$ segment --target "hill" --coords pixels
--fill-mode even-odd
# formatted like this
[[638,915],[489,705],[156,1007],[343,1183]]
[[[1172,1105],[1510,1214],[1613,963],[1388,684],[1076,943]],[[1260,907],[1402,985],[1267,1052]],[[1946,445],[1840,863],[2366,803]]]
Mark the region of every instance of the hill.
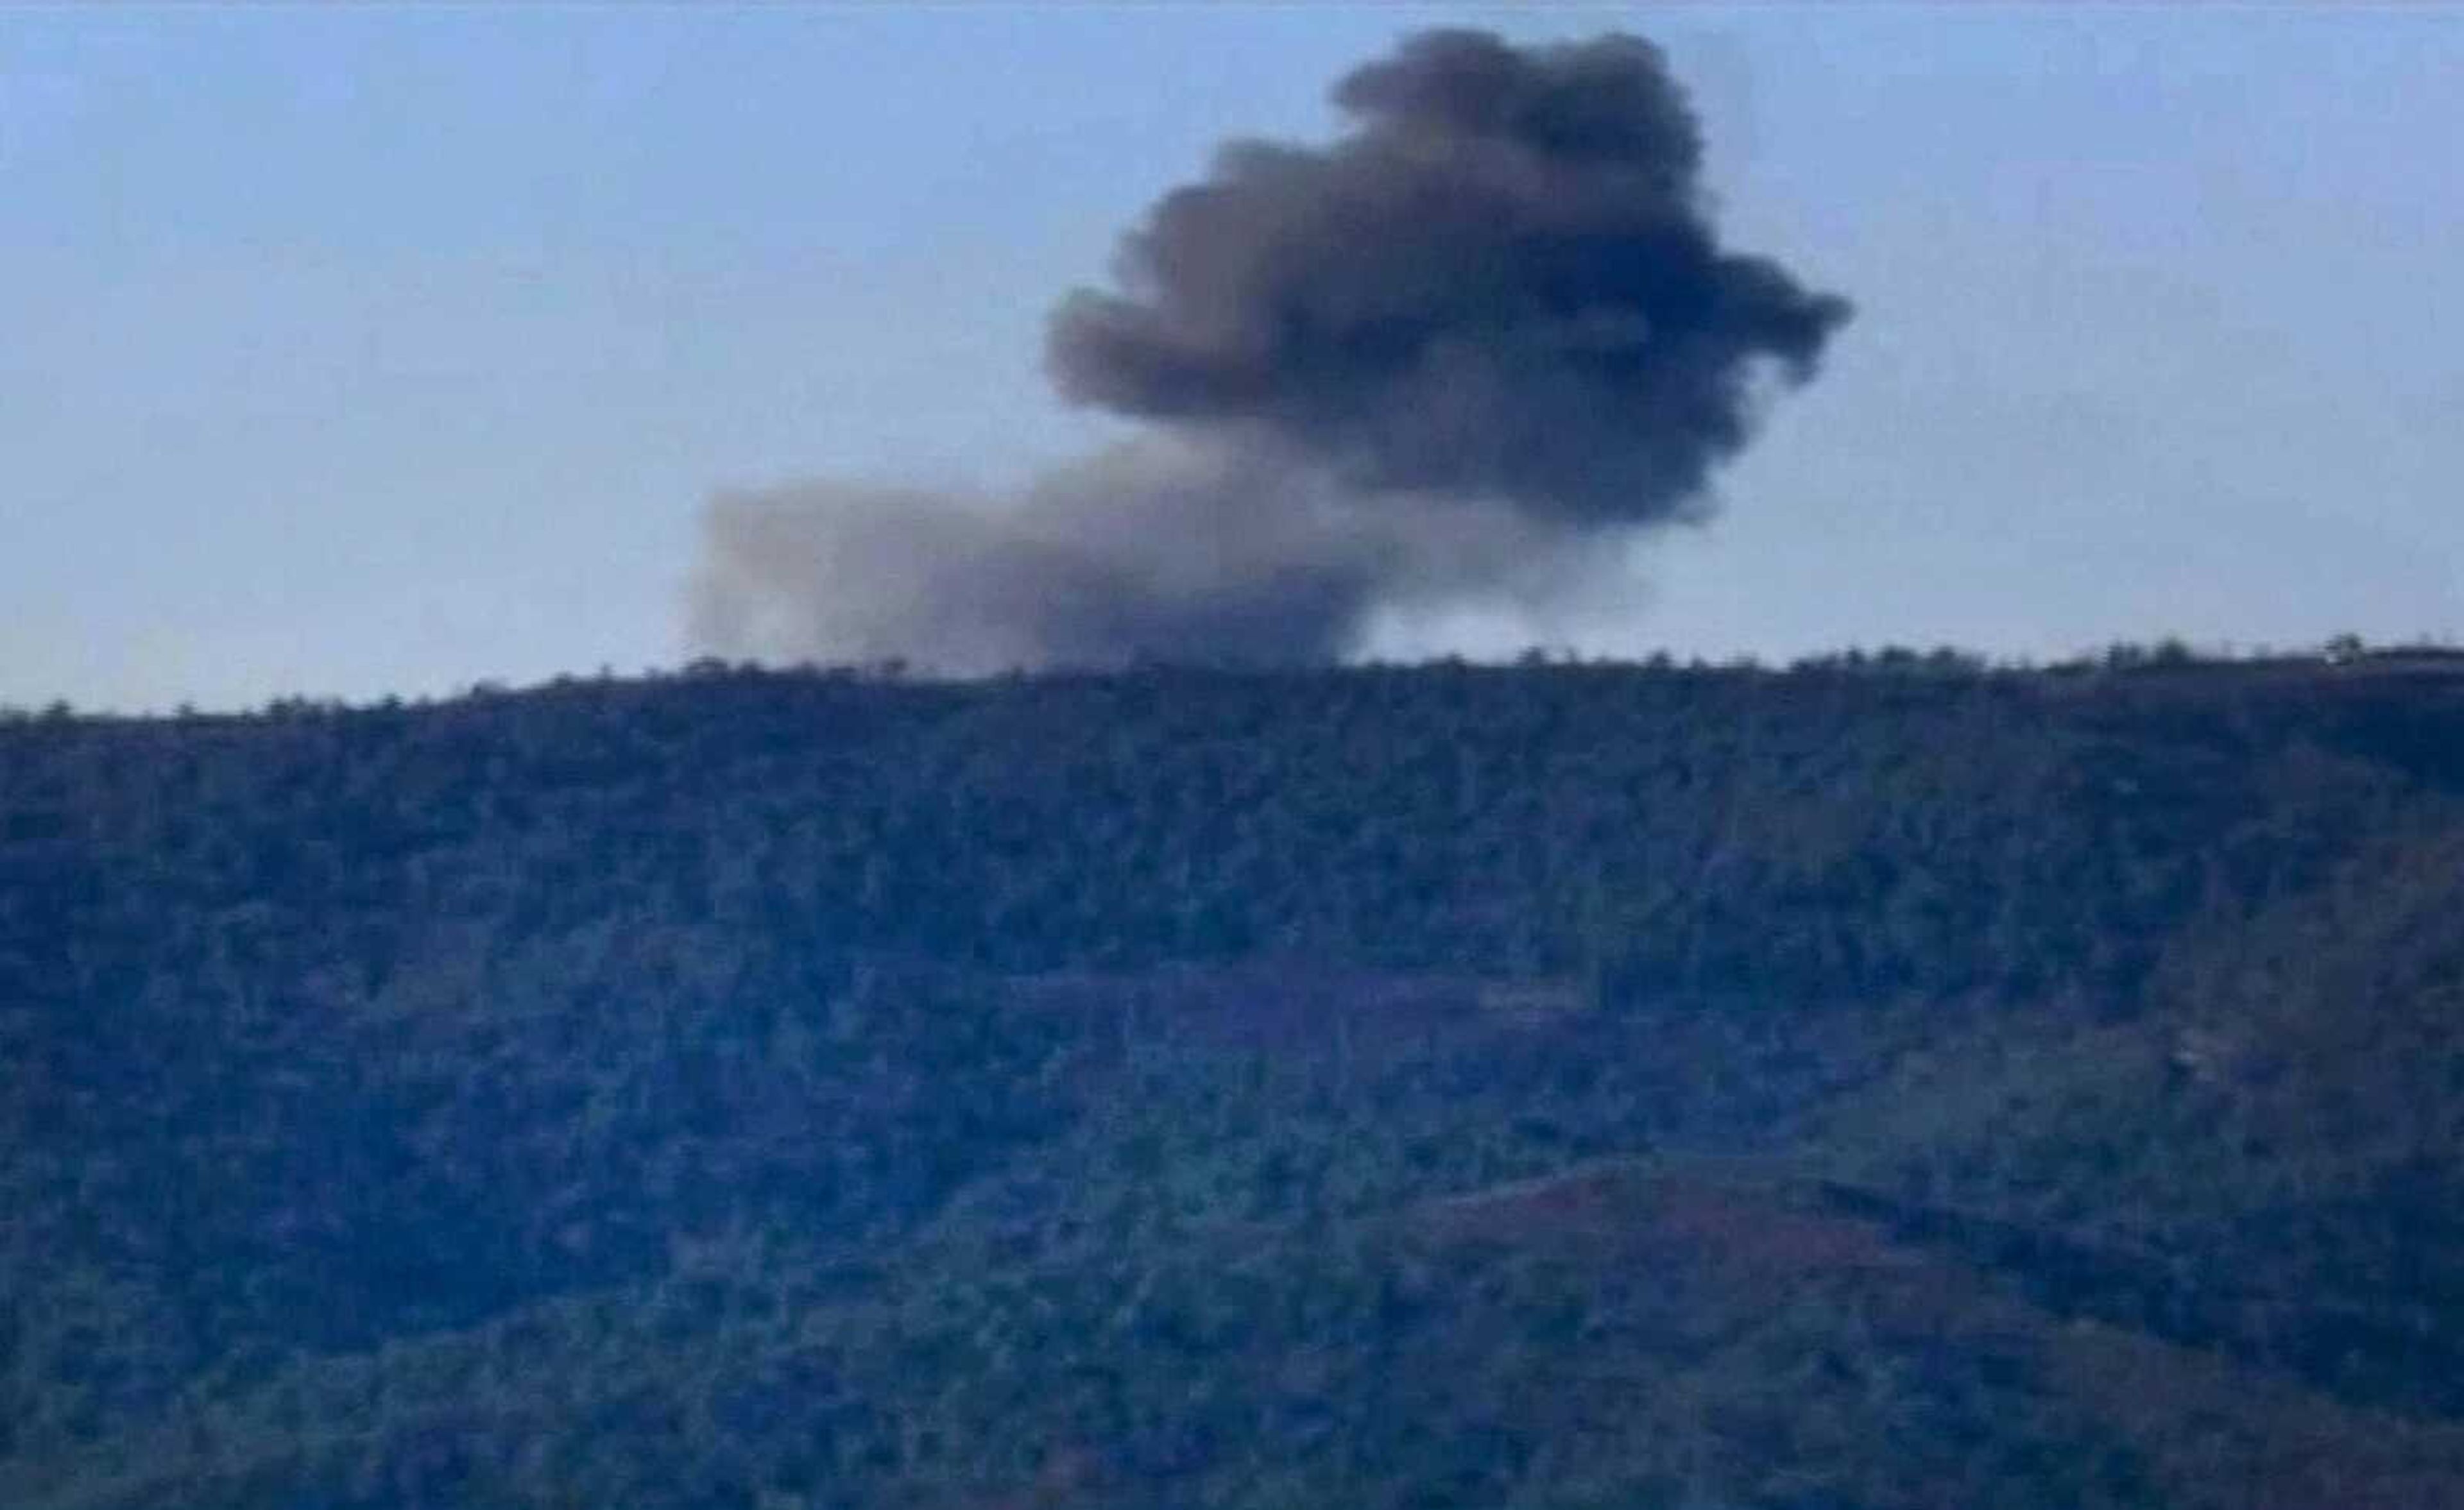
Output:
[[728,670],[483,693],[443,704],[122,721],[57,713],[0,723],[0,1497],[9,1506],[1456,1507],[2440,1507],[2464,1492],[2464,672],[2432,656],[1990,671],[1948,656],[1752,667],[1447,665],[1281,673],[1169,669],[941,684],[847,672]]

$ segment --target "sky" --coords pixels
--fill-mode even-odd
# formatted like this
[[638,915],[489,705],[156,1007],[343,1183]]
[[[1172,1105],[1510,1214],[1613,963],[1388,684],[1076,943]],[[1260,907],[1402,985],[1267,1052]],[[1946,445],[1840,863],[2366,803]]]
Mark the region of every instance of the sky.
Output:
[[1662,44],[1702,117],[1724,235],[1857,304],[1817,382],[1773,404],[1761,441],[1719,477],[1713,518],[1635,539],[1615,580],[1540,619],[1473,610],[1384,628],[1377,652],[1507,654],[1532,641],[1600,654],[1790,655],[1890,642],[2036,657],[2171,635],[2221,648],[2464,633],[2464,8],[1432,8],[1037,6],[0,7],[0,703],[136,710],[413,694],[680,663],[698,514],[713,492],[826,476],[997,490],[1121,429],[1055,399],[1041,366],[1045,316],[1066,290],[1104,281],[1117,235],[1231,136],[1322,140],[1336,128],[1328,83],[1420,25],[1485,25],[1520,40],[1634,31]]

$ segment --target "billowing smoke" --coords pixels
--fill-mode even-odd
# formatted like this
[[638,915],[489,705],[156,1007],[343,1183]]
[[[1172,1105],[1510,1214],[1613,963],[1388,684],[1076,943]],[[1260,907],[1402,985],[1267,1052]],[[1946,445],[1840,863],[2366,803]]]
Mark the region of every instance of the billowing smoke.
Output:
[[1695,119],[1657,48],[1630,35],[1523,49],[1478,31],[1422,33],[1341,80],[1332,95],[1353,127],[1326,147],[1238,141],[1221,149],[1206,180],[1168,193],[1119,249],[1113,292],[1070,294],[1051,317],[1047,366],[1065,397],[1146,422],[1147,435],[1050,473],[1011,500],[816,483],[719,496],[710,505],[692,632],[705,651],[826,660],[903,658],[951,672],[1142,660],[1279,664],[1340,658],[1380,611],[1480,599],[1542,602],[1599,558],[1603,537],[1702,513],[1712,470],[1746,445],[1771,379],[1803,383],[1850,308],[1767,260],[1722,250],[1698,184],[1702,145]]

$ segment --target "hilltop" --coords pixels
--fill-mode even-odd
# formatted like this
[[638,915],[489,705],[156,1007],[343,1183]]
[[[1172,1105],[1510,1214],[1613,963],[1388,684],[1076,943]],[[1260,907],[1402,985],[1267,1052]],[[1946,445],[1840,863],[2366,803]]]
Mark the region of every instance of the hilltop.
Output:
[[1551,1507],[2436,1507],[2464,1494],[2464,663],[2439,651],[2248,662],[2141,653],[2051,670],[1992,670],[1952,655],[1846,658],[1791,668],[1550,664],[1265,672],[1165,668],[942,683],[880,673],[728,668],[378,707],[152,719],[18,716],[0,738],[0,1501],[35,1510],[185,1505]]

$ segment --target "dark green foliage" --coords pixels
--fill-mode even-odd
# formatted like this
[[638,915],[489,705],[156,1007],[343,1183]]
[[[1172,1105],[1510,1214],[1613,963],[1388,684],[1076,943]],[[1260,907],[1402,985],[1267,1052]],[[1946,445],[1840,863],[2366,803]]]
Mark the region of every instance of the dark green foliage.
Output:
[[490,692],[442,706],[120,722],[57,714],[0,722],[0,1502],[14,1506],[1462,1506],[2044,1507],[2464,1503],[2464,681],[2421,657],[2215,667],[2168,651],[2043,672],[1993,671],[1958,655],[1848,657],[1778,671],[1532,664],[1262,675],[1168,669],[957,685],[705,667],[680,679]]

